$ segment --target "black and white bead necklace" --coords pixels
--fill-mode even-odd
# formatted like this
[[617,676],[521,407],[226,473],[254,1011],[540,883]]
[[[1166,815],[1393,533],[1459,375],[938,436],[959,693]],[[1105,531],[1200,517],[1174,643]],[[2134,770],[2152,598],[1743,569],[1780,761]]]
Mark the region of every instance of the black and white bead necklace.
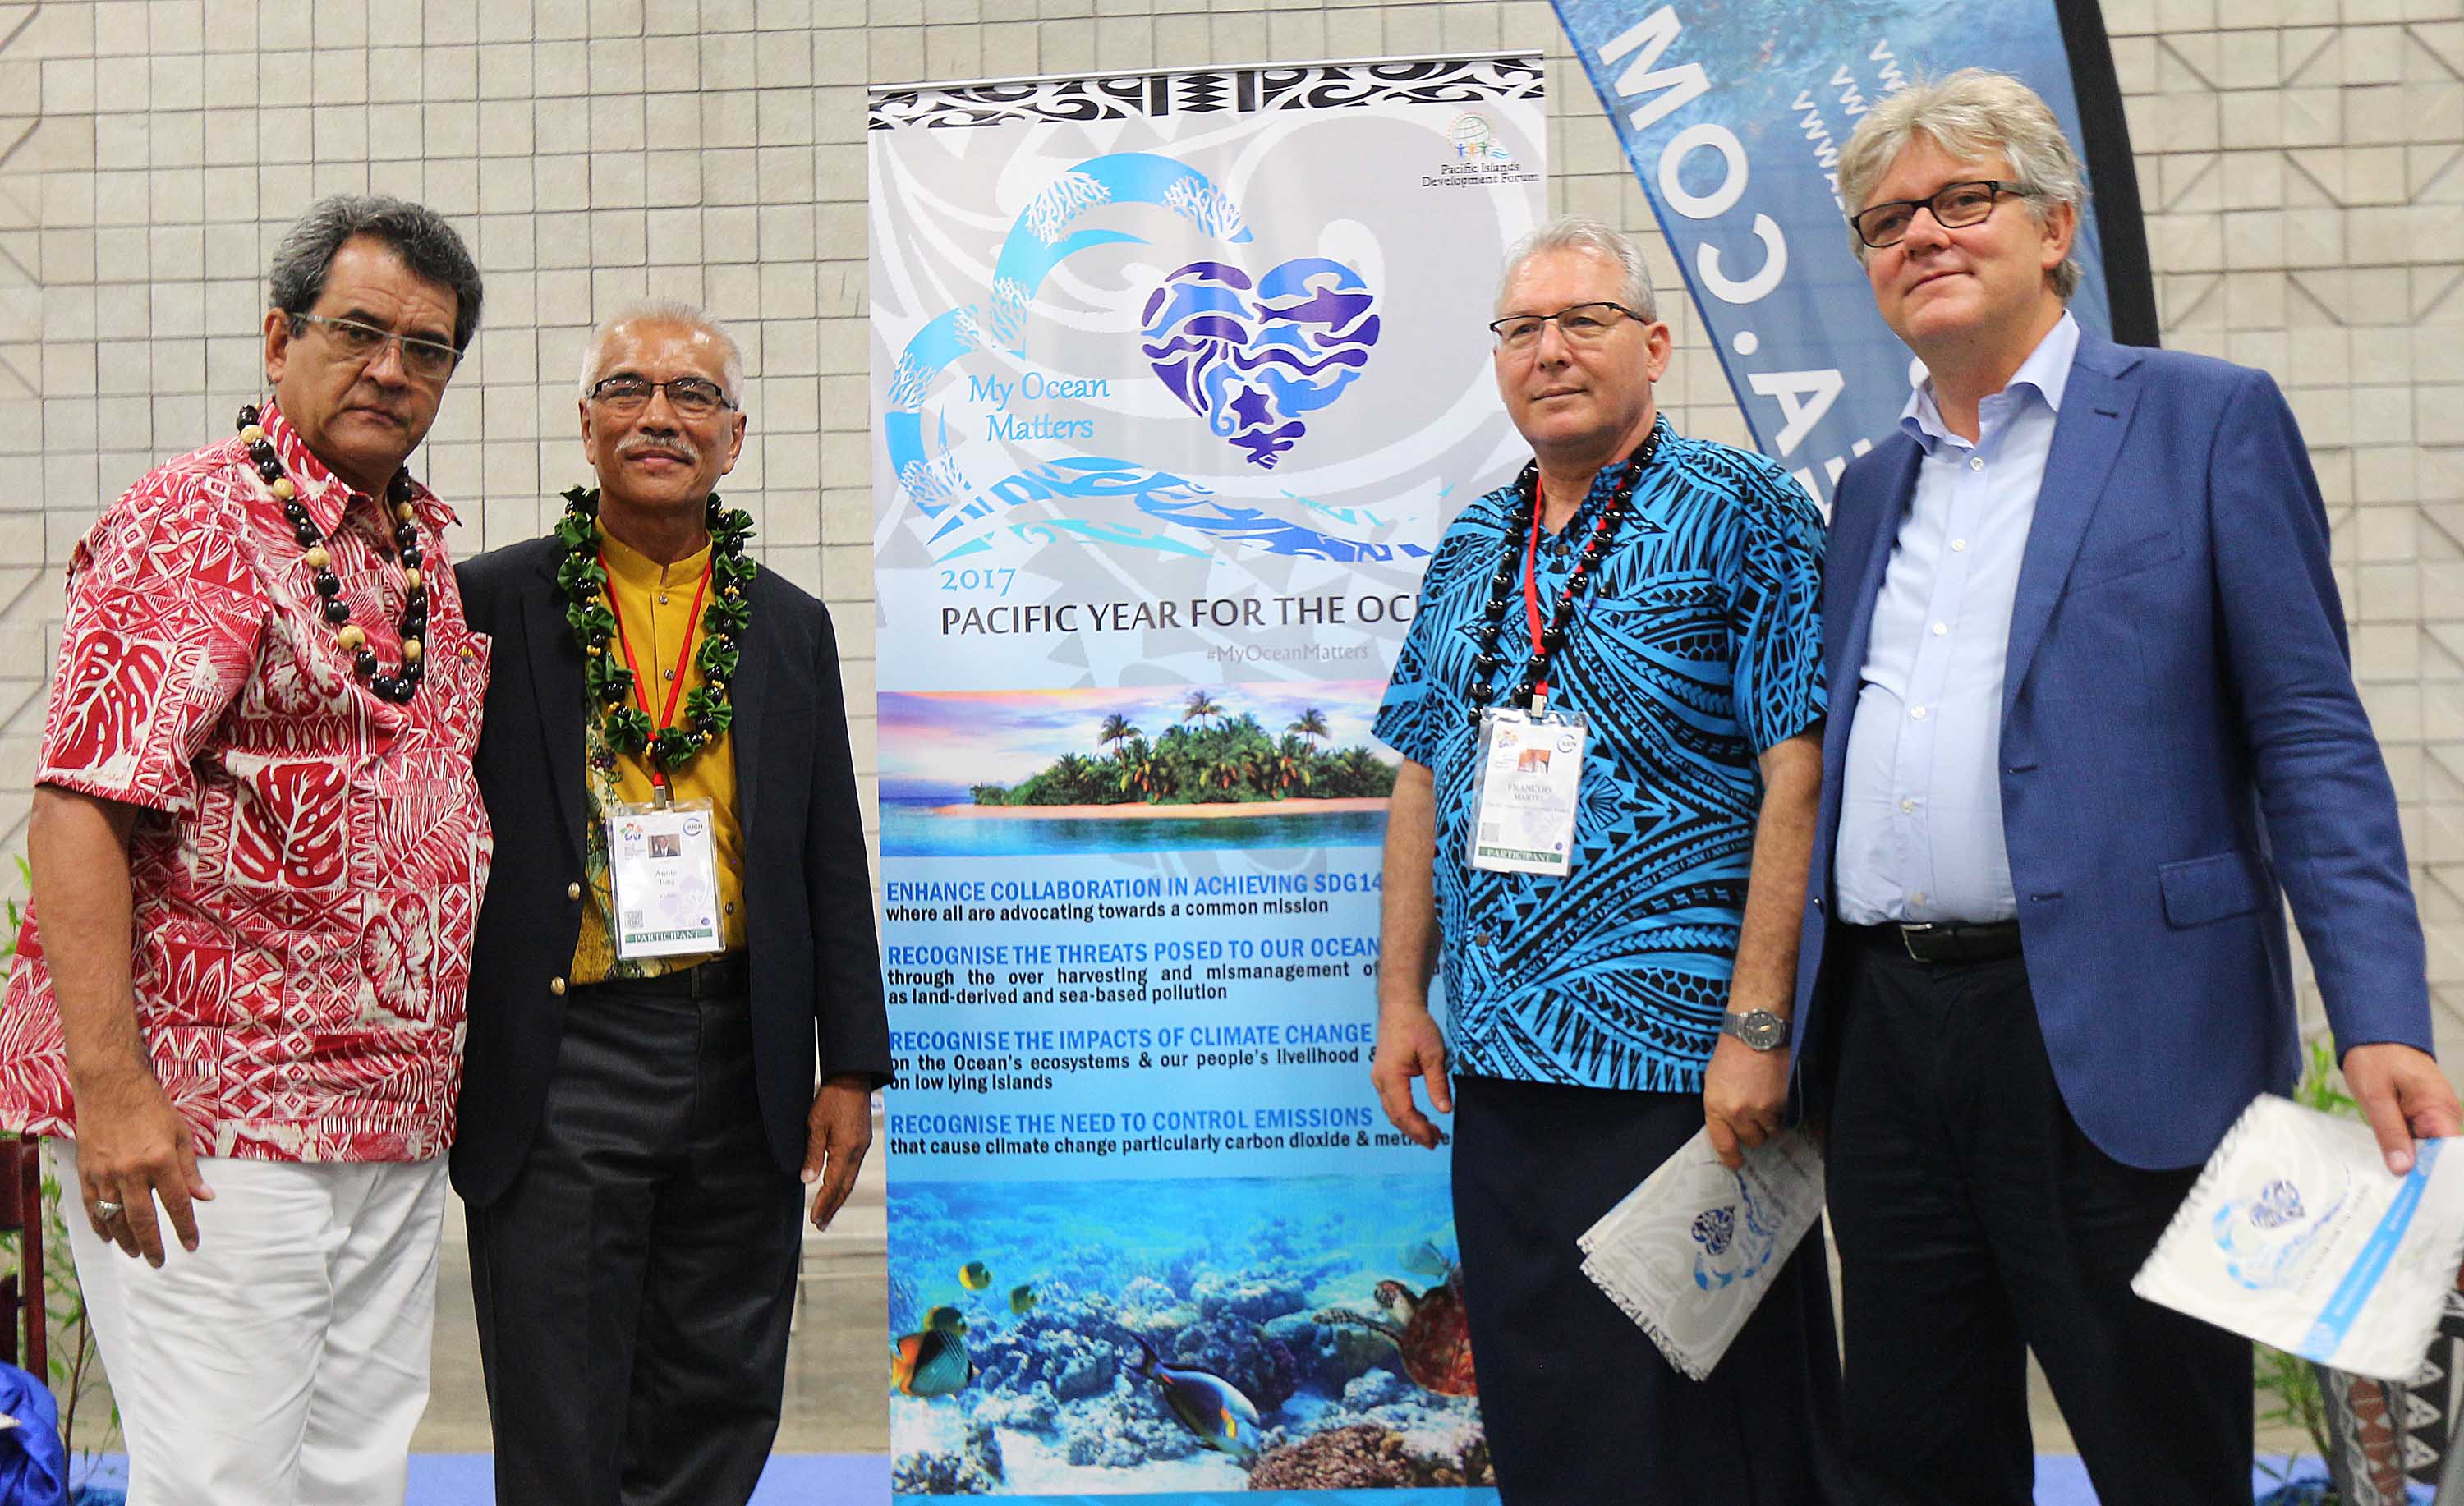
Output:
[[[1532,712],[1550,660],[1567,643],[1572,620],[1585,586],[1620,521],[1630,510],[1636,486],[1656,456],[1662,431],[1656,423],[1595,520],[1576,562],[1556,597],[1551,620],[1525,662],[1515,689],[1507,698],[1507,704]],[[1508,546],[1490,580],[1469,689],[1468,723],[1478,728],[1485,709],[1497,694],[1490,678],[1505,662],[1499,646],[1509,603],[1524,572],[1541,496],[1537,460],[1527,464],[1516,484],[1520,502],[1509,516]]]
[[427,624],[428,597],[422,572],[424,557],[416,533],[412,484],[407,469],[398,469],[386,488],[397,557],[404,570],[405,604],[399,622],[402,663],[398,672],[385,675],[363,628],[353,622],[333,567],[329,537],[319,529],[260,424],[258,406],[247,404],[237,413],[239,434],[259,475],[280,505],[314,574],[313,584],[324,620],[337,629],[336,643],[353,657],[354,671],[377,697],[395,704],[407,704],[425,677],[422,638]]

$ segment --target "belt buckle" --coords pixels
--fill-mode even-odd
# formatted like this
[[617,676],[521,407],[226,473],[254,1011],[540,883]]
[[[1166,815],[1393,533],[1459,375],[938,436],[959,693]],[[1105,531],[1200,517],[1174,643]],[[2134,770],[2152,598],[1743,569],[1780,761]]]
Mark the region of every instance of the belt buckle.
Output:
[[1915,937],[1919,932],[1929,933],[1938,928],[1936,923],[1900,923],[1897,928],[1904,950],[1912,962],[1930,966],[1933,958],[1920,954],[1915,945]]

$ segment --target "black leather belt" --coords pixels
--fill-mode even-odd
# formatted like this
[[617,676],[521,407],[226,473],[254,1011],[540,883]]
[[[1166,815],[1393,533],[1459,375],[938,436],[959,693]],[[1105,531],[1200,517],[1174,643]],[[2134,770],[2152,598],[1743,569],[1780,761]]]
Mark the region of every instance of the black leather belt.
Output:
[[623,993],[700,999],[746,996],[749,993],[749,963],[745,953],[727,954],[691,968],[644,978],[608,980],[590,986]]
[[1969,963],[1997,960],[2021,954],[2022,947],[2020,925],[2015,920],[1974,924],[1938,923],[1890,923],[1848,928],[1869,945],[1881,947],[1921,964]]

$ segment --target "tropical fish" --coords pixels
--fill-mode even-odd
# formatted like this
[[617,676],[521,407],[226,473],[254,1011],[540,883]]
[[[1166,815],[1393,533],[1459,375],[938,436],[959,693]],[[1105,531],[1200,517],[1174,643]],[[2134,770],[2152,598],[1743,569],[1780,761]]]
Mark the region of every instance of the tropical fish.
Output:
[[957,1307],[951,1305],[942,1305],[932,1308],[924,1316],[922,1326],[928,1330],[943,1330],[962,1335],[968,1330],[968,1323]]
[[1204,1446],[1244,1460],[1255,1455],[1259,1448],[1260,1418],[1254,1404],[1239,1388],[1221,1377],[1201,1368],[1165,1364],[1143,1338],[1136,1339],[1142,1353],[1135,1372],[1155,1382],[1174,1416]]
[[1009,1295],[1009,1305],[1013,1313],[1024,1315],[1036,1304],[1036,1295],[1030,1284],[1023,1284],[1013,1288]]
[[1403,1247],[1399,1253],[1399,1262],[1402,1269],[1419,1275],[1440,1277],[1447,1277],[1453,1269],[1452,1265],[1430,1240],[1422,1239]]
[[891,1373],[892,1386],[903,1394],[920,1397],[952,1395],[962,1389],[979,1371],[958,1335],[944,1329],[931,1328],[900,1338],[894,1342]]
[[971,1292],[981,1292],[992,1284],[992,1273],[982,1261],[968,1262],[960,1268],[958,1278],[963,1288]]

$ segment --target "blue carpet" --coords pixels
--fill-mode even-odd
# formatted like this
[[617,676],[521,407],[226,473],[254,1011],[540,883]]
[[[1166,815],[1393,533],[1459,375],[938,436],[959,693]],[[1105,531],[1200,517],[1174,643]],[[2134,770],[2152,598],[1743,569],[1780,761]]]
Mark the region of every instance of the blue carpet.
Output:
[[[781,1454],[773,1456],[753,1499],[753,1506],[872,1506],[890,1499],[889,1457],[877,1454]],[[412,1457],[407,1506],[493,1506],[489,1454],[419,1454]],[[2076,1455],[2039,1454],[2036,1463],[2035,1506],[2097,1506],[2097,1498]],[[125,1458],[105,1455],[91,1480],[99,1485],[125,1482]],[[2276,1484],[2272,1473],[2254,1471],[2254,1495]],[[2319,1473],[2314,1460],[2300,1473]],[[2427,1501],[2429,1493],[2420,1490],[2415,1499]]]
[[[889,1501],[891,1463],[885,1454],[838,1455],[781,1453],[771,1457],[751,1506],[869,1506]],[[492,1506],[491,1454],[414,1454],[411,1459],[407,1506]],[[123,1485],[126,1477],[125,1456],[104,1455],[90,1479],[80,1476],[80,1483]]]

